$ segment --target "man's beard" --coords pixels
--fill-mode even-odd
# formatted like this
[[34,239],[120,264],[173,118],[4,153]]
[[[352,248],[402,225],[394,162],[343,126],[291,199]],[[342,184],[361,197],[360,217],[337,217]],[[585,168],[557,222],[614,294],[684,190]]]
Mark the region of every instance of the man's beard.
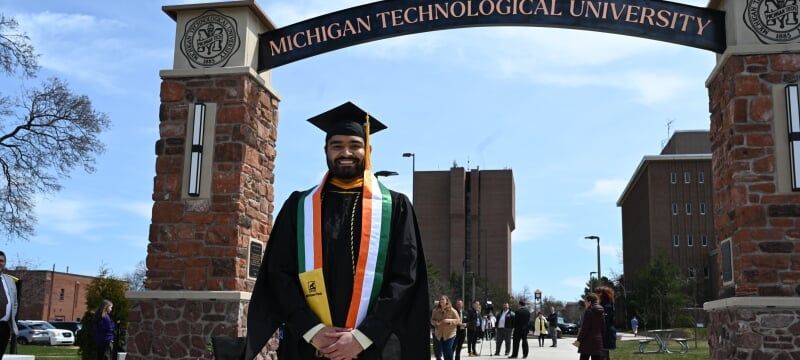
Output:
[[355,166],[340,166],[336,164],[335,160],[328,159],[327,163],[330,175],[333,177],[345,180],[349,180],[358,178],[363,176],[363,173],[365,168],[364,161],[359,159],[353,158],[356,162]]

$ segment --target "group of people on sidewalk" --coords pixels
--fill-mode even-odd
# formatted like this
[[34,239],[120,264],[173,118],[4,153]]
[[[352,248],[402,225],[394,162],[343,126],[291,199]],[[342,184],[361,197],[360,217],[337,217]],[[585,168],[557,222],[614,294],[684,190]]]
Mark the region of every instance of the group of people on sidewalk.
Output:
[[550,336],[552,340],[551,347],[557,347],[557,331],[558,315],[554,307],[550,307],[550,313],[546,318],[542,312],[537,312],[536,317],[532,319],[532,314],[525,301],[520,301],[518,310],[511,311],[508,303],[504,303],[501,310],[495,315],[485,317],[481,317],[481,305],[479,301],[474,301],[470,309],[464,311],[462,300],[457,300],[454,306],[446,295],[441,295],[432,312],[431,321],[434,348],[434,352],[437,360],[459,360],[463,344],[467,341],[467,355],[472,356],[478,356],[477,341],[486,328],[485,321],[492,321],[489,327],[493,327],[495,332],[495,342],[494,355],[499,357],[502,347],[507,358],[514,359],[520,356],[520,346],[522,350],[522,359],[527,358],[529,351],[527,336],[531,330],[538,341],[538,345],[544,348],[546,336]]

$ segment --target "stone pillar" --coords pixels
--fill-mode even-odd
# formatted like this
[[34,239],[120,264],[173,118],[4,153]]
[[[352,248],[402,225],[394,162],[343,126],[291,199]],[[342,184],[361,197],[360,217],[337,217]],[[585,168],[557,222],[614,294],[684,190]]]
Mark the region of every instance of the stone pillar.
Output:
[[131,302],[130,324],[127,329],[127,359],[213,359],[209,350],[211,336],[244,336],[246,332],[246,313],[250,295],[272,223],[274,169],[278,98],[270,86],[269,72],[256,73],[257,35],[275,28],[252,0],[234,2],[165,6],[163,11],[176,21],[174,68],[161,71],[161,105],[159,113],[160,138],[155,143],[156,160],[153,197],[154,202],[149,237],[145,291],[126,293]]
[[710,314],[709,340],[711,359],[775,359],[800,357],[800,297],[800,193],[792,191],[789,158],[785,89],[786,85],[800,81],[800,45],[796,39],[800,33],[797,8],[770,9],[764,1],[749,0],[745,1],[712,1],[712,5],[726,12],[728,50],[718,57],[718,62],[707,83],[710,101],[712,153],[715,192],[714,203],[718,239],[721,299],[703,305]]

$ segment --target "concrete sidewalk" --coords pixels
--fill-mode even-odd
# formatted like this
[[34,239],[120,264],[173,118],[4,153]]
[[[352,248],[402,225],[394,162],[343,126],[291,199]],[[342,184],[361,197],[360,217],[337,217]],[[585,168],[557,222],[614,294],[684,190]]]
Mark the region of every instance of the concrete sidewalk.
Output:
[[[547,339],[544,347],[539,347],[537,338],[528,338],[529,350],[527,359],[567,360],[575,360],[579,357],[576,347],[571,344],[576,337],[565,337],[557,340],[557,347],[550,347],[551,340]],[[480,359],[480,360],[487,359],[506,359],[509,357],[504,354],[504,349],[501,349],[500,356],[494,356],[495,340],[487,340],[478,343],[476,347],[479,352],[479,356],[475,357],[468,356],[465,345],[461,353],[461,359],[465,360]],[[518,359],[522,359],[522,350],[520,345]],[[432,355],[431,359],[436,359]]]
[[[575,336],[566,336],[557,340],[557,348],[550,347],[551,343],[550,338],[546,339],[544,347],[538,347],[538,340],[534,338],[528,338],[529,350],[527,359],[566,360],[575,360],[579,358],[576,347],[571,344],[576,340]],[[490,359],[500,360],[509,358],[504,353],[504,349],[501,349],[500,356],[494,356],[495,344],[495,340],[485,340],[481,348],[481,341],[476,345],[479,352],[479,356],[475,357],[468,356],[465,343],[461,353],[461,359],[468,360],[477,359],[481,360]],[[620,341],[646,339],[647,337],[641,336],[635,337],[631,334],[627,332],[619,332],[618,335],[622,335]],[[522,359],[522,350],[520,345],[518,359]],[[433,355],[430,359],[436,359]]]

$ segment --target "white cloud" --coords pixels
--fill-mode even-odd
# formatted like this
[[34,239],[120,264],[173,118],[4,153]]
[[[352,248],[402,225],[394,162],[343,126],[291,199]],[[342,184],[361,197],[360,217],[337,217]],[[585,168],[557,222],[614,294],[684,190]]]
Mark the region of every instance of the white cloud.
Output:
[[591,189],[581,194],[581,195],[586,197],[616,200],[622,192],[627,184],[627,180],[619,179],[597,179],[594,183]]
[[553,85],[570,88],[593,86],[614,88],[627,91],[637,102],[647,105],[666,102],[696,86],[696,79],[680,70],[663,67],[657,71],[643,69],[652,66],[653,59],[675,56],[683,50],[680,46],[641,38],[588,31],[548,28],[516,27],[495,27],[489,28],[456,29],[402,36],[371,43],[367,46],[356,46],[348,50],[359,57],[393,62],[422,61],[436,61],[440,66],[464,68],[490,78],[526,79],[534,84]]
[[125,93],[128,80],[122,80],[128,70],[147,62],[162,62],[165,56],[172,54],[170,50],[154,49],[152,44],[142,46],[125,39],[126,33],[131,30],[129,25],[119,21],[82,14],[58,13],[46,11],[41,13],[16,15],[21,29],[30,36],[32,44],[40,55],[39,62],[43,69],[58,73],[60,77],[73,77],[99,86],[114,93]]
[[[148,202],[123,202],[116,200],[91,200],[58,198],[52,199],[40,199],[36,203],[36,214],[39,227],[52,234],[54,229],[69,235],[78,236],[87,240],[100,240],[100,236],[96,235],[100,229],[123,227],[126,222],[130,221],[131,216],[141,219],[150,219],[151,215],[152,203]],[[51,243],[51,239],[43,231],[39,230],[35,238],[36,242]]]
[[540,239],[546,239],[548,236],[567,228],[566,224],[554,219],[548,215],[533,214],[531,215],[525,215],[517,216],[516,221],[516,227],[512,234],[512,242],[519,243],[519,242],[534,241]]
[[[579,294],[585,288],[588,281],[588,272],[587,276],[582,278],[580,277],[570,277],[562,279],[561,284],[565,286],[570,288],[575,289],[574,293]],[[564,300],[570,300],[568,299],[561,299]]]

